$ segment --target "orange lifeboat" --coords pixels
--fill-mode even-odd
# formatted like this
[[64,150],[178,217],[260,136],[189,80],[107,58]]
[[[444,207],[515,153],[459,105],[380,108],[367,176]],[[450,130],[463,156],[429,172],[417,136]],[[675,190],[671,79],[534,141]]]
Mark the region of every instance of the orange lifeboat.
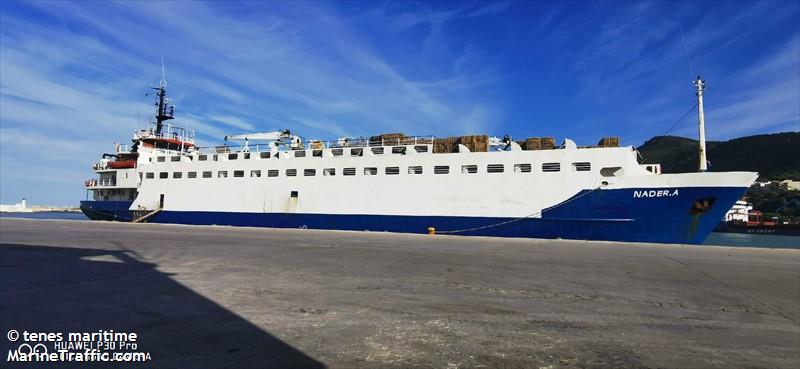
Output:
[[121,161],[114,161],[108,162],[108,166],[113,169],[120,169],[135,168],[136,166],[136,160],[123,160]]

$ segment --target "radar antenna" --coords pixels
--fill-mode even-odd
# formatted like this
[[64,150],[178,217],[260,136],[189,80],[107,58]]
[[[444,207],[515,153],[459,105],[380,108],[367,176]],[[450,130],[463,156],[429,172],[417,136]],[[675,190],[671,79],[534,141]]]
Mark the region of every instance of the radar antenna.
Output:
[[175,107],[174,105],[170,105],[166,96],[166,89],[167,83],[165,77],[165,71],[163,57],[162,58],[162,78],[160,82],[160,87],[156,88],[151,88],[157,91],[157,95],[156,130],[155,132],[156,136],[162,136],[163,121],[174,119],[174,111]]

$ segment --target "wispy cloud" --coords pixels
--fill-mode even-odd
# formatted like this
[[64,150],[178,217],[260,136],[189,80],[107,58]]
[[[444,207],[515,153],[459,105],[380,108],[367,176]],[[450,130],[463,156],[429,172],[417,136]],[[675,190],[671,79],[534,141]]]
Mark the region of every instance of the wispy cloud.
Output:
[[[476,2],[452,3],[388,2],[384,3],[264,2],[230,4],[194,2],[2,2],[0,31],[0,202],[10,202],[57,181],[59,191],[38,191],[52,203],[72,203],[83,196],[82,180],[92,162],[115,141],[123,142],[152,116],[152,96],[143,95],[159,81],[161,57],[165,58],[170,94],[177,106],[175,124],[196,129],[201,145],[217,144],[224,135],[287,128],[308,137],[331,138],[391,132],[445,135],[472,133],[571,136],[582,143],[594,143],[599,135],[624,134],[626,143],[639,143],[667,128],[694,103],[680,30],[682,25],[695,69],[710,81],[706,108],[710,138],[727,138],[741,134],[790,129],[797,124],[798,76],[798,4],[777,2],[695,3],[632,2],[590,3]],[[42,142],[65,149],[57,161],[41,160]],[[32,176],[19,170],[34,165],[49,176]],[[692,135],[691,117],[675,132]]]

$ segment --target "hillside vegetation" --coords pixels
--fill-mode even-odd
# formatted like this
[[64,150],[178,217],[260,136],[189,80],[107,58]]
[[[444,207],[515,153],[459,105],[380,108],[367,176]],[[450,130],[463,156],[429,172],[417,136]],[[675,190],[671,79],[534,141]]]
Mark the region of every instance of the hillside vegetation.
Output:
[[[738,138],[727,141],[707,141],[707,157],[710,162],[709,171],[751,171],[760,172],[760,180],[778,180],[787,179],[800,180],[800,132],[788,132],[782,133],[759,135]],[[660,163],[664,173],[677,173],[698,171],[698,141],[688,138],[672,136],[656,136],[638,148],[642,158],[639,160],[643,163]]]

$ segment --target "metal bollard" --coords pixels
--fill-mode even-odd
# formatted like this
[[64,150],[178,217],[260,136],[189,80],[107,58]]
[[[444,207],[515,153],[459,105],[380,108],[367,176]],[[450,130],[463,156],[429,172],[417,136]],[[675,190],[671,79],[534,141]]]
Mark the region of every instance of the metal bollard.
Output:
[[436,230],[435,227],[428,227],[428,234],[431,235],[435,235]]

